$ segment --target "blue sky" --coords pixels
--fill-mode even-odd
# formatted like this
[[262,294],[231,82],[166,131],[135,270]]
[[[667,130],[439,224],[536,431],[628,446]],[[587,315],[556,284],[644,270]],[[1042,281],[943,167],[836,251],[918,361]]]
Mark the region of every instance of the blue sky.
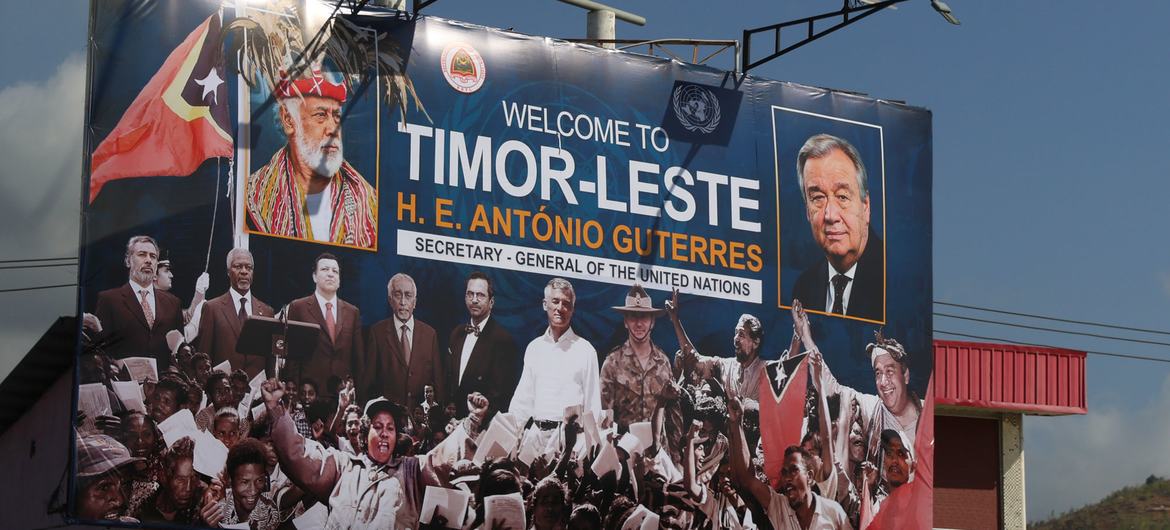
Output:
[[[1108,2],[985,2],[949,0],[963,26],[949,26],[922,0],[909,1],[753,71],[763,77],[859,92],[930,108],[934,117],[934,299],[953,302],[1148,328],[1170,329],[1170,236],[1165,212],[1170,190],[1170,90],[1170,37],[1164,27],[1170,4],[1155,1],[1127,2],[1124,11]],[[0,260],[76,255],[87,4],[72,2],[6,2],[0,21],[0,159],[5,161],[0,182],[0,221],[10,228],[0,235]],[[1164,458],[1170,433],[1170,365],[1090,356],[1088,363],[1089,415],[1082,417],[1030,418],[1025,422],[1029,517],[1036,518],[1093,501],[1120,486],[1141,482],[1150,473],[1170,476],[1170,460]],[[618,22],[618,37],[739,39],[741,29],[837,8],[837,0],[702,2],[687,0],[615,1],[611,4],[648,17],[646,28]],[[552,0],[439,0],[426,13],[553,37],[584,37],[585,12]],[[2,294],[0,373],[7,373],[55,316],[74,312],[74,293],[68,289]],[[936,318],[935,328],[1075,348],[1170,357],[1170,348],[996,327]],[[0,271],[0,289],[75,281],[75,268]],[[1146,335],[1139,338],[1169,342],[1168,336]],[[729,68],[729,55],[712,62]]]

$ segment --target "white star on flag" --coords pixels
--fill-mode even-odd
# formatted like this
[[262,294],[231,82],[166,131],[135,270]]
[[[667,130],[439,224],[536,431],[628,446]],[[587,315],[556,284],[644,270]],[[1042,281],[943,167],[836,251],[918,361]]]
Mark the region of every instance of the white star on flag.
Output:
[[207,95],[210,93],[212,97],[212,103],[213,105],[217,104],[217,100],[216,91],[219,86],[225,82],[219,76],[214,66],[207,75],[202,79],[196,79],[194,82],[204,88],[201,97],[202,100],[206,100]]

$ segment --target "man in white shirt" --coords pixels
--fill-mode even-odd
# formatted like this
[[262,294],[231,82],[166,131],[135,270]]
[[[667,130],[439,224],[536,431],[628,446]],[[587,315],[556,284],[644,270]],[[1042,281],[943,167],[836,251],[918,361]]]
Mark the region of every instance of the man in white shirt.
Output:
[[524,369],[508,410],[522,422],[532,417],[535,427],[543,431],[554,431],[560,424],[566,408],[579,405],[582,413],[592,412],[595,418],[601,415],[599,372],[596,350],[590,343],[576,334],[571,327],[575,301],[575,292],[570,282],[561,278],[554,278],[545,286],[542,306],[548,317],[548,327],[543,334],[529,342],[524,355]]
[[728,404],[731,450],[730,454],[732,477],[741,491],[746,490],[763,506],[773,527],[778,530],[853,530],[845,513],[838,503],[813,492],[813,456],[799,446],[794,445],[786,448],[779,476],[774,488],[758,479],[750,467],[742,425],[743,405],[737,398],[731,397]]

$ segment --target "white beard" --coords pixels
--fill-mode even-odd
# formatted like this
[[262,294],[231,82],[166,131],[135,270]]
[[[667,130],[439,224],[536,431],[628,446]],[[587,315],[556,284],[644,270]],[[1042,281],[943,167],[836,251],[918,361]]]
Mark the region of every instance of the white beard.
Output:
[[[310,147],[298,122],[295,139],[301,161],[310,167],[318,176],[331,177],[338,172],[343,161],[343,145],[339,139],[325,137],[320,144]],[[323,152],[323,147],[334,146],[338,149],[331,154],[327,155]]]

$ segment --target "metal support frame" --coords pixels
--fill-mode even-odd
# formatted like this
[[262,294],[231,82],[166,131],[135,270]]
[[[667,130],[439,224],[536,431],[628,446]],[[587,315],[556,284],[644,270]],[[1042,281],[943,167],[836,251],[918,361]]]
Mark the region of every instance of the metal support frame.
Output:
[[[780,56],[797,49],[818,39],[865,18],[881,10],[907,0],[887,0],[850,6],[850,0],[845,0],[840,10],[825,13],[757,28],[744,30],[742,40],[742,55],[740,62],[744,73],[750,70]],[[768,32],[774,33],[773,52],[765,57],[753,61],[751,57],[751,36]],[[808,31],[805,37],[793,44],[781,47],[781,29],[806,26]],[[841,21],[825,29],[817,31],[815,27],[817,21],[840,17]]]
[[[567,41],[601,46],[606,44],[613,45],[620,50],[628,50],[642,46],[648,46],[647,54],[657,57],[656,50],[661,51],[665,56],[680,62],[687,62],[695,64],[703,64],[729,49],[733,50],[734,59],[738,62],[740,47],[739,41],[733,40],[693,39],[670,38],[649,40],[641,39],[587,39],[566,39]],[[692,51],[689,60],[670,50],[667,46],[690,46]],[[700,51],[701,47],[715,47],[714,51],[700,58]],[[738,73],[739,67],[737,62],[735,69]]]
[[344,4],[350,11],[350,15],[356,15],[363,8],[369,3],[369,0],[341,0]]
[[416,15],[423,9],[434,3],[439,0],[413,0],[413,13]]

